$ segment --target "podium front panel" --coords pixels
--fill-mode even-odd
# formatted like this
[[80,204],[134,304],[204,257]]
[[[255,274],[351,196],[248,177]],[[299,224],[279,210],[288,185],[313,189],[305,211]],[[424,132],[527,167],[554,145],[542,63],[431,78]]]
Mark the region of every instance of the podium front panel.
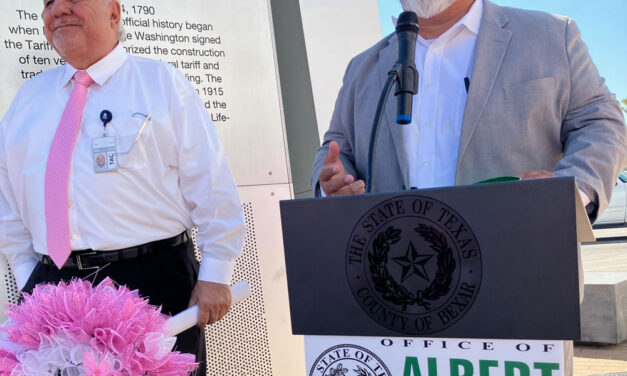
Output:
[[281,201],[281,210],[293,334],[365,336],[431,336],[455,338],[536,339],[578,339],[580,334],[577,230],[575,212],[575,182],[571,177],[539,180],[421,190],[331,198]]

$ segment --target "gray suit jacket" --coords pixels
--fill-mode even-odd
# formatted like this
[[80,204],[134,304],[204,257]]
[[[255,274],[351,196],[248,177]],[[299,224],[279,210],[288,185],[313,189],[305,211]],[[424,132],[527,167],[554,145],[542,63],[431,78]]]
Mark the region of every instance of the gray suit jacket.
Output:
[[[575,176],[579,187],[603,210],[607,205],[617,174],[627,163],[627,132],[618,102],[608,90],[591,59],[576,24],[568,18],[499,6],[484,0],[484,11],[477,41],[474,68],[464,115],[458,156],[456,184],[469,184],[495,176],[514,175],[527,170],[549,169],[559,176]],[[312,183],[318,193],[318,178],[330,141],[338,141],[342,160],[348,173],[363,180],[367,173],[368,146],[375,109],[389,70],[396,60],[398,51],[396,36],[392,34],[353,59],[348,66],[330,125],[314,163]],[[407,180],[407,162],[404,156],[404,143],[400,129],[395,123],[396,100],[392,97],[388,102],[379,134],[375,167],[374,191],[401,191]]]

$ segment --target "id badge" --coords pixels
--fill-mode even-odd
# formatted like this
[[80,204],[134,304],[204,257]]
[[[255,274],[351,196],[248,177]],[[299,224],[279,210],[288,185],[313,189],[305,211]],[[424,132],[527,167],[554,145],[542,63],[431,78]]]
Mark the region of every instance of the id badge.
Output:
[[115,137],[101,137],[92,139],[92,152],[94,171],[98,173],[116,171],[118,168],[118,160]]

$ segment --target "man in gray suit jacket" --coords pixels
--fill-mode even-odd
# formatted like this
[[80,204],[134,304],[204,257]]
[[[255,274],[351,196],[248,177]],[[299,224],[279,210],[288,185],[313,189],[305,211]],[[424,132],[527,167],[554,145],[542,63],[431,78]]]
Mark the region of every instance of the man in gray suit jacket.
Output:
[[[609,92],[592,61],[574,22],[565,17],[498,6],[486,0],[401,0],[406,10],[416,11],[419,17],[420,39],[427,50],[461,22],[466,22],[466,29],[477,33],[463,40],[470,52],[467,72],[460,72],[459,83],[471,81],[465,92],[449,88],[442,107],[437,95],[422,94],[428,101],[414,111],[414,122],[406,126],[395,124],[395,100],[388,101],[379,135],[375,165],[374,191],[395,191],[414,186],[424,187],[415,171],[417,164],[428,166],[429,161],[412,160],[417,137],[411,127],[418,127],[421,136],[440,138],[443,124],[456,121],[448,118],[435,124],[436,130],[428,132],[421,116],[430,112],[447,112],[447,103],[459,103],[458,127],[450,127],[454,135],[442,148],[435,147],[436,160],[453,156],[450,177],[438,180],[435,185],[470,184],[480,180],[503,175],[517,175],[523,178],[574,176],[593,219],[606,207],[617,175],[627,163],[627,136],[623,117],[615,97]],[[330,125],[315,161],[312,182],[318,194],[332,195],[362,193],[367,172],[368,148],[372,121],[380,92],[398,53],[397,37],[390,35],[352,60],[348,66]],[[444,76],[430,77],[426,68],[422,70],[416,54],[422,89]],[[466,19],[472,12],[480,12],[474,24]],[[426,103],[440,104],[426,108]],[[442,69],[446,68],[446,55]]]

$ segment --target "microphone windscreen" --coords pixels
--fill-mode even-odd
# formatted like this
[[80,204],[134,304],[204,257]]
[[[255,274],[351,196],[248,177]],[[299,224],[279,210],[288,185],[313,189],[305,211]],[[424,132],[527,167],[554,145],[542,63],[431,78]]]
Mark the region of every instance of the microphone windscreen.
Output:
[[400,14],[396,26],[396,32],[412,31],[417,33],[419,28],[418,23],[418,18],[416,13],[410,11],[406,11]]

